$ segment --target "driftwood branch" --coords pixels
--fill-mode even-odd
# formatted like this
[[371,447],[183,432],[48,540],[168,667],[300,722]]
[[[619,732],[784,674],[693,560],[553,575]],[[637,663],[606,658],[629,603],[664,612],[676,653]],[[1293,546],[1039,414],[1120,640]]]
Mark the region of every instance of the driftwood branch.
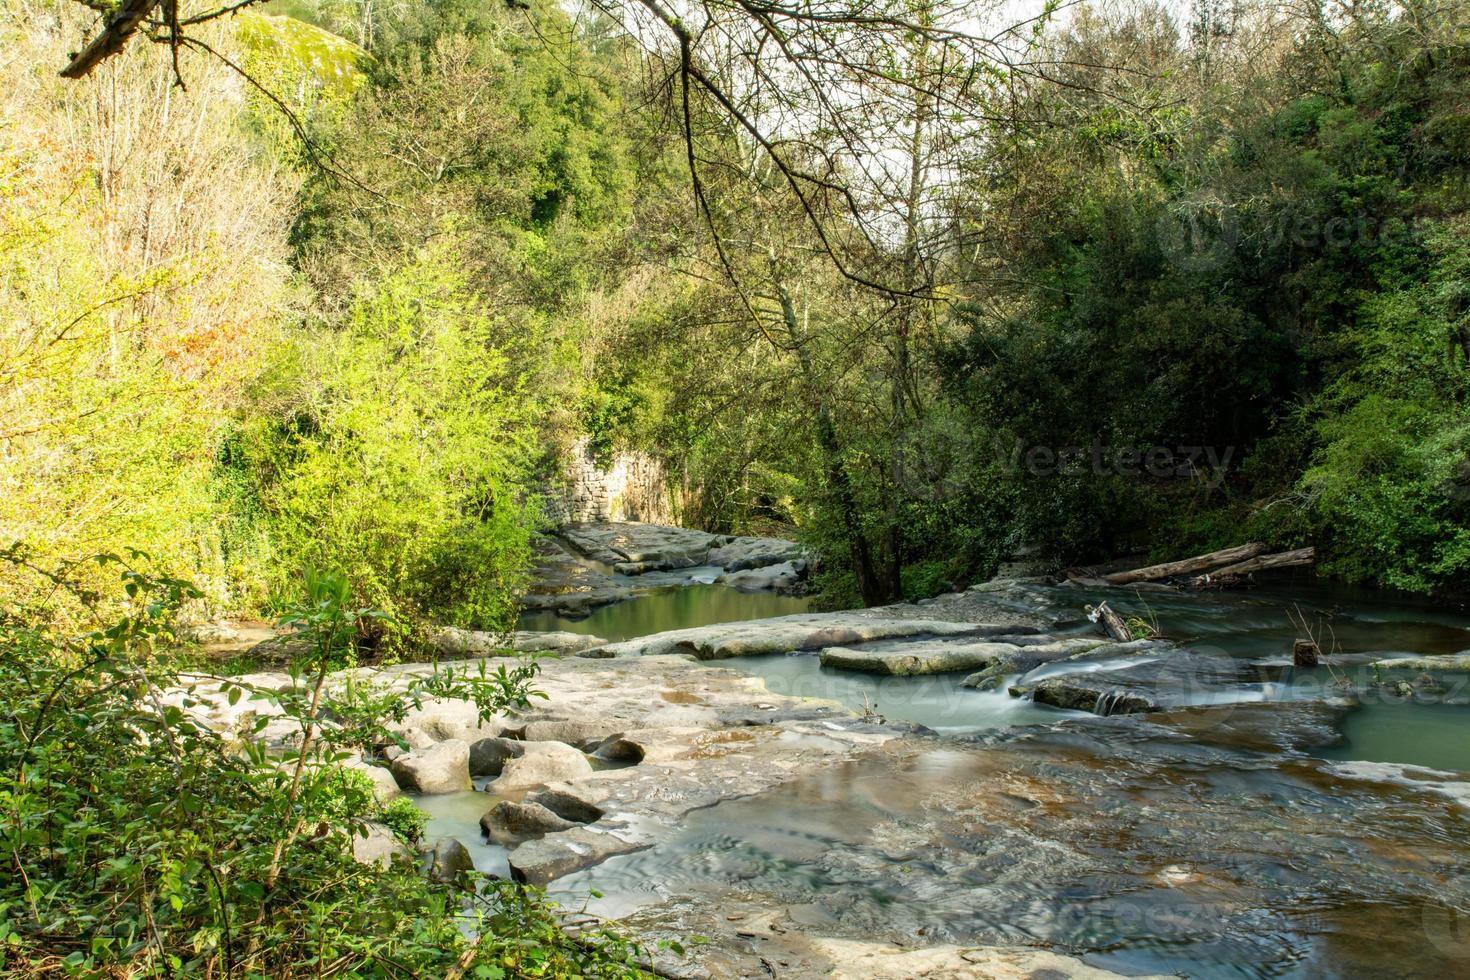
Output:
[[1135,639],[1134,635],[1122,619],[1105,601],[1094,607],[1089,605],[1085,610],[1090,620],[1101,624],[1112,639],[1118,642],[1129,642]]
[[159,0],[125,0],[109,19],[99,35],[90,42],[81,52],[77,53],[60,73],[63,78],[80,79],[91,73],[103,60],[121,52],[135,33],[158,5]]
[[1103,581],[1111,585],[1122,585],[1177,577],[1206,571],[1223,565],[1232,567],[1260,555],[1265,549],[1264,544],[1250,543],[1189,558],[1101,576]]
[[1190,585],[1196,588],[1220,587],[1236,583],[1252,573],[1272,569],[1312,564],[1315,560],[1315,547],[1306,547],[1300,549],[1257,557],[1221,568],[1213,572],[1196,577],[1190,581]]

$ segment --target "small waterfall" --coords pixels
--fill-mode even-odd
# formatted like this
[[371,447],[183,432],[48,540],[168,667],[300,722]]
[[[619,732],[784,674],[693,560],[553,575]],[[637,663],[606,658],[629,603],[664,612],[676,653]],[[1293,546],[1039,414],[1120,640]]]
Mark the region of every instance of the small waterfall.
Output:
[[1107,717],[1120,705],[1124,696],[1122,689],[1114,688],[1100,694],[1094,707],[1094,713],[1100,716]]

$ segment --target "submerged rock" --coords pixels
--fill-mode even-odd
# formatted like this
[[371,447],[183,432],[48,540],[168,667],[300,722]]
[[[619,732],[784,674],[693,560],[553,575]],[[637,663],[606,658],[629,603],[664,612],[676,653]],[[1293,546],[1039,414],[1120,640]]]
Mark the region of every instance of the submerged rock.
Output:
[[971,688],[990,688],[996,686],[1007,676],[1029,672],[1044,664],[1085,654],[1093,658],[1109,658],[1136,654],[1164,645],[1157,641],[1139,640],[1126,643],[1111,643],[1098,639],[1074,640],[1029,644],[1020,639],[1012,639],[1017,648],[1015,653],[999,658],[992,664],[962,680],[960,686]]

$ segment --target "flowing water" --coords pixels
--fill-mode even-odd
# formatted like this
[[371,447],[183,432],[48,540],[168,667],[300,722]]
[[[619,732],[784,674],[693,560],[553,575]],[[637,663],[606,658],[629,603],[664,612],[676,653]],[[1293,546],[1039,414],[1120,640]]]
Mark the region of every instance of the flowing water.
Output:
[[[1202,977],[1320,978],[1470,976],[1470,679],[1463,673],[1427,678],[1366,666],[1376,657],[1470,650],[1470,615],[1414,600],[1296,580],[1244,593],[1114,592],[1113,606],[1148,620],[1181,645],[1240,661],[1251,673],[1239,682],[1200,684],[1180,708],[1154,715],[1105,718],[1039,706],[1006,693],[960,688],[961,674],[895,679],[825,670],[813,655],[744,657],[714,664],[759,675],[774,692],[823,698],[934,730],[751,799],[728,801],[688,815],[674,839],[558,880],[551,891],[568,902],[608,916],[658,915],[659,903],[740,900],[789,910],[793,919],[823,933],[914,942],[1045,943],[1108,969]],[[614,639],[672,628],[800,611],[777,598],[697,586],[630,599],[581,621],[541,620],[536,628],[578,629]],[[1030,586],[1016,608],[1041,609],[1079,632],[1087,590]],[[1317,636],[1331,664],[1313,669],[1292,669],[1289,649],[1304,627]],[[1100,673],[1128,665],[1123,661],[1089,664]],[[1376,681],[1412,680],[1412,692]],[[1068,669],[1048,664],[1036,676]]]

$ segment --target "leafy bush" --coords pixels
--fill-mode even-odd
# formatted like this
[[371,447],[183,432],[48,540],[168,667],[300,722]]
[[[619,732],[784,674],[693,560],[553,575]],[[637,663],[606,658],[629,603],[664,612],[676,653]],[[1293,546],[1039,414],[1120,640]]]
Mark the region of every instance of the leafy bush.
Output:
[[397,797],[382,805],[375,814],[375,819],[389,828],[400,840],[411,846],[417,846],[422,840],[427,824],[428,817],[407,797]]
[[492,628],[508,628],[529,559],[529,534],[537,521],[537,506],[526,496],[533,455],[536,399],[522,388],[515,365],[497,344],[495,324],[471,289],[449,248],[426,250],[357,295],[342,330],[277,368],[276,390],[260,397],[277,402],[272,415],[252,423],[239,436],[254,477],[273,556],[273,592],[279,603],[303,567],[341,568],[356,598],[391,615],[373,624],[372,633],[400,643],[416,622],[430,617]]
[[[123,617],[78,639],[51,631],[47,616],[6,607],[0,618],[0,837],[7,873],[0,877],[0,973],[9,976],[253,977],[584,976],[640,976],[638,947],[608,932],[567,937],[541,894],[506,882],[482,882],[469,892],[429,881],[405,861],[384,869],[355,862],[350,847],[372,795],[364,779],[334,769],[341,748],[319,712],[326,662],[356,639],[362,611],[344,606],[340,576],[317,576],[313,602],[302,603],[311,648],[297,672],[311,679],[305,701],[283,698],[277,703],[302,728],[299,749],[281,760],[249,740],[235,743],[197,722],[190,690],[153,648],[182,602],[198,596],[192,585],[140,569],[147,557],[134,553],[126,560],[105,554],[91,564],[121,574]],[[75,568],[39,571],[59,590],[70,589]],[[408,837],[414,824],[400,805],[387,817]],[[13,548],[0,555],[11,567],[35,567]],[[507,703],[482,690],[486,708]],[[229,698],[245,697],[247,689],[233,686]],[[458,682],[439,679],[441,693]]]

